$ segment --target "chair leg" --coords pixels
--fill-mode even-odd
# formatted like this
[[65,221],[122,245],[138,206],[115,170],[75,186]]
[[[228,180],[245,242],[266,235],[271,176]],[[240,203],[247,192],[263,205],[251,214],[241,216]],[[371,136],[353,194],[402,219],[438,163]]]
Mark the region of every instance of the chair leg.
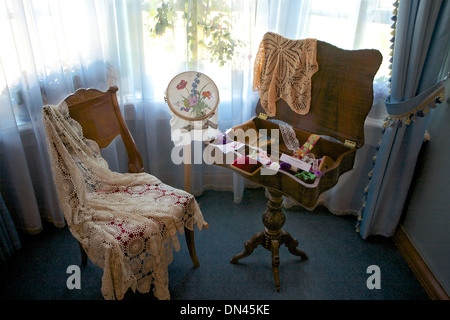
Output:
[[194,267],[199,267],[200,265],[199,260],[198,260],[195,248],[194,234],[194,230],[191,230],[187,228],[185,228],[185,236],[187,245],[191,259],[194,265]]
[[87,264],[87,255],[85,251],[80,242],[78,242],[79,244],[81,256],[81,262],[82,266],[86,266]]

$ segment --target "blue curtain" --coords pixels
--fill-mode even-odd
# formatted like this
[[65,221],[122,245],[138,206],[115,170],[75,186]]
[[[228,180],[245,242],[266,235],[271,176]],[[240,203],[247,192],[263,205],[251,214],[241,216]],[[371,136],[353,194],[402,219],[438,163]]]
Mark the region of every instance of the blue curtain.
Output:
[[414,171],[418,154],[426,132],[428,121],[432,112],[440,112],[435,108],[444,98],[444,81],[440,77],[450,70],[441,70],[449,53],[450,27],[450,1],[421,0],[403,0],[396,3],[393,20],[393,56],[392,63],[391,92],[386,102],[386,106],[389,116],[385,123],[385,130],[381,140],[373,170],[369,174],[370,179],[363,204],[360,229],[360,234],[364,239],[371,235],[381,235],[389,237],[393,235],[400,219]]
[[11,217],[3,199],[0,193],[0,259],[5,260],[11,256],[15,251],[21,248],[21,244],[18,235]]

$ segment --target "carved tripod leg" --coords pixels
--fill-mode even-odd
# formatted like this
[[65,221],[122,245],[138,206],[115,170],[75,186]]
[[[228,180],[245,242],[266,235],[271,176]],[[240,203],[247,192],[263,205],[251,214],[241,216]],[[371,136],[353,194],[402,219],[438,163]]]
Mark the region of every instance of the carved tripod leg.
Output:
[[276,290],[280,292],[280,288],[279,267],[280,263],[279,248],[282,243],[282,227],[285,222],[285,216],[282,210],[282,206],[283,200],[281,194],[272,190],[273,191],[269,191],[271,196],[269,200],[268,205],[267,211],[263,215],[263,223],[265,227],[265,233],[266,239],[265,248],[272,252],[272,269],[275,285]]
[[274,239],[271,241],[272,261],[272,269],[274,278],[275,286],[277,291],[280,291],[280,285],[279,270],[278,268],[280,264],[279,249],[280,244],[278,240]]
[[298,243],[299,245],[298,240],[294,239],[289,233],[283,230],[282,229],[281,242],[283,244],[285,244],[291,254],[301,257],[302,261],[308,259],[308,257],[305,252],[301,251],[302,250],[297,249]]
[[266,212],[262,215],[262,220],[265,228],[263,232],[260,232],[255,235],[248,241],[244,245],[245,250],[231,259],[231,263],[237,264],[237,261],[250,255],[258,245],[262,244],[264,248],[272,252],[272,270],[274,278],[276,290],[280,291],[279,267],[280,263],[279,249],[280,245],[285,244],[291,254],[302,257],[302,260],[307,260],[308,256],[301,250],[297,249],[298,241],[295,239],[287,232],[282,229],[286,219],[283,210],[283,201],[282,194],[276,190],[268,189],[270,196]]
[[238,260],[242,259],[250,255],[258,245],[262,244],[264,240],[264,234],[263,232],[259,232],[250,239],[249,241],[245,242],[244,246],[245,250],[241,253],[233,257],[230,262],[234,264],[236,264]]
[[266,248],[272,251],[272,269],[275,282],[276,291],[280,291],[280,285],[279,272],[278,268],[280,264],[279,250],[279,246],[285,244],[290,253],[301,257],[303,261],[308,259],[307,255],[302,251],[297,249],[298,241],[295,239],[287,232],[282,229],[285,222],[285,216],[283,210],[283,203],[282,194],[274,190],[268,189],[271,197],[270,197],[267,210],[263,216],[263,221],[265,228],[265,234],[267,239],[270,239],[270,247]]

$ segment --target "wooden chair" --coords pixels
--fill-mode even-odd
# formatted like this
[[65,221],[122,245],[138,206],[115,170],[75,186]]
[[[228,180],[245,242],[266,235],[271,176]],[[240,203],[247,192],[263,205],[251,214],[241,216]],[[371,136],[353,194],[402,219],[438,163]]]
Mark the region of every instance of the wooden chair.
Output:
[[[96,141],[101,149],[106,147],[120,134],[124,144],[128,157],[128,168],[130,173],[139,173],[144,172],[142,159],[134,140],[124,120],[120,110],[116,94],[118,90],[118,86],[112,86],[105,92],[94,89],[78,89],[75,93],[68,96],[64,99],[69,109],[70,116],[80,124],[83,129],[84,136],[89,139]],[[194,235],[194,231],[185,227],[185,237],[190,256],[195,267],[200,266],[195,248]],[[80,242],[80,246],[82,261],[82,265],[86,265],[87,261],[87,255]]]

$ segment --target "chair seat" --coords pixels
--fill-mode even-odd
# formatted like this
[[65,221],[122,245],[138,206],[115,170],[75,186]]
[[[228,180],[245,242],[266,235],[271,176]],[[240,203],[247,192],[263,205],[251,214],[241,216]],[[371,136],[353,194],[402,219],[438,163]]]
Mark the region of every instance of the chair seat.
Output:
[[[163,183],[157,184],[146,184],[131,186],[116,186],[98,190],[90,194],[91,199],[97,198],[96,199],[102,198],[110,204],[114,206],[115,210],[124,205],[124,212],[129,202],[133,202],[138,199],[148,201],[148,205],[153,209],[155,202],[158,206],[167,208],[168,213],[167,217],[173,219],[174,223],[182,222],[191,220],[193,218],[192,213],[189,208],[193,205],[192,201],[194,197],[185,191],[173,187]],[[149,212],[145,209],[145,202],[143,202],[142,214],[144,215]],[[126,202],[123,202],[121,194],[126,194]],[[162,211],[162,217],[164,214]]]
[[[151,234],[160,234],[162,239],[172,238],[174,249],[179,250],[180,246],[176,236],[175,230],[183,234],[183,228],[194,229],[194,221],[198,221],[197,225],[200,230],[202,228],[202,224],[199,219],[198,212],[200,211],[195,199],[191,194],[163,183],[159,184],[147,184],[132,186],[119,186],[91,193],[87,203],[89,204],[89,199],[98,204],[101,199],[105,204],[105,208],[97,208],[94,219],[108,228],[107,229],[123,247],[126,252],[128,247],[131,249],[130,253],[135,255],[140,253],[129,246],[131,241],[135,242],[136,238],[143,238],[145,228],[150,228]],[[130,214],[118,224],[116,216],[111,214],[112,211],[128,212]],[[128,206],[138,201],[141,203],[138,211],[129,211]],[[174,226],[172,234],[166,234],[167,225]],[[147,219],[151,221],[150,225],[144,224],[140,224]],[[127,231],[121,228],[130,225],[133,227]],[[158,208],[157,218],[155,217],[155,203]],[[125,222],[125,226],[118,225]],[[116,226],[121,229],[119,233]],[[146,250],[143,246],[141,250]]]
[[[106,294],[118,295],[117,288],[121,286],[117,281],[134,282],[130,287],[144,293],[149,291],[152,283],[155,287],[154,295],[160,299],[169,299],[167,266],[172,262],[172,251],[181,249],[176,232],[183,233],[184,228],[189,221],[200,221],[197,225],[201,230],[201,222],[198,218],[199,209],[194,197],[185,191],[174,188],[164,183],[159,184],[147,184],[132,186],[116,186],[90,193],[86,200],[86,206],[95,203],[95,211],[91,210],[83,216],[87,219],[80,225],[82,229],[80,242],[91,260],[111,272],[121,272],[122,276],[109,278],[111,282],[104,281],[102,291]],[[130,205],[140,203],[138,208]],[[117,216],[116,212],[122,213]]]

